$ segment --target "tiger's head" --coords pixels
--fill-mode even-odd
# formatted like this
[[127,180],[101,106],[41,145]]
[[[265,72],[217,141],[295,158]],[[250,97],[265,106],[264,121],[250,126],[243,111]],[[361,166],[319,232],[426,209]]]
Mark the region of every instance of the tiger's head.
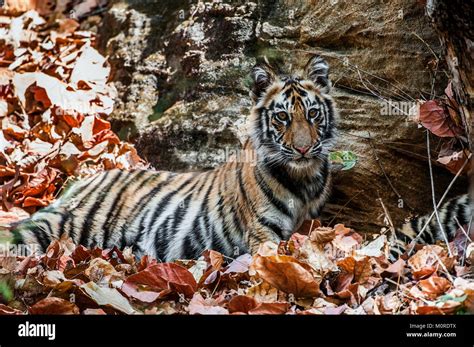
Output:
[[252,74],[254,85],[251,93],[254,103],[251,119],[250,137],[260,161],[264,161],[267,165],[284,166],[294,172],[309,171],[322,161],[326,160],[335,138],[335,124],[337,115],[331,98],[328,93],[332,87],[328,77],[329,67],[325,60],[318,56],[314,56],[307,62],[303,75],[285,75],[277,74],[268,63],[259,64],[253,68]]

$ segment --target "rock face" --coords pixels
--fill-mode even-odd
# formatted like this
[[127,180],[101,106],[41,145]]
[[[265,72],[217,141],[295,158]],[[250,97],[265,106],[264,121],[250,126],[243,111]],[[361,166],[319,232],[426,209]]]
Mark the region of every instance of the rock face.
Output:
[[[114,114],[114,126],[121,136],[135,142],[140,153],[158,169],[181,171],[212,168],[224,161],[227,153],[240,147],[240,141],[245,135],[244,124],[251,107],[248,75],[257,58],[264,55],[287,71],[295,71],[302,67],[312,53],[322,54],[330,64],[333,94],[340,110],[340,138],[337,149],[354,151],[360,160],[353,170],[335,172],[333,197],[323,216],[364,231],[378,230],[384,224],[382,207],[377,198],[381,198],[395,224],[400,224],[410,213],[426,213],[432,207],[425,134],[405,113],[416,104],[416,100],[442,94],[447,83],[446,76],[432,69],[440,52],[439,42],[424,13],[423,5],[415,0],[345,2],[340,0],[322,1],[297,1],[269,0],[256,3],[241,1],[224,2],[218,1],[190,5],[188,1],[162,1],[117,0],[112,5],[99,29],[100,49],[110,57],[114,72],[113,76],[121,99]],[[434,177],[439,198],[452,177],[444,168],[435,167]],[[466,191],[465,180],[459,179],[458,191]],[[388,101],[394,102],[387,108]]]

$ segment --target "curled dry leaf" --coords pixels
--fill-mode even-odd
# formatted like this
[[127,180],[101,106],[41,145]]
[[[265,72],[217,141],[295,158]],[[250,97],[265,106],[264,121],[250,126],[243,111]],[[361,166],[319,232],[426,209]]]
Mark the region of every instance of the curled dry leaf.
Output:
[[188,270],[193,276],[197,283],[198,282],[199,282],[203,276],[208,266],[208,264],[206,261],[198,260],[195,264],[191,266]]
[[213,250],[208,250],[203,253],[203,255],[204,259],[211,265],[214,270],[220,270],[224,262],[224,259],[221,253],[218,252]]
[[159,298],[161,295],[173,292],[181,293],[188,297],[192,297],[197,289],[197,284],[192,274],[185,268],[176,264],[170,263],[159,263],[161,264],[152,265],[137,273],[126,278],[122,286],[121,290],[129,296],[144,302],[152,302]]
[[80,288],[93,300],[100,306],[109,306],[117,310],[126,314],[132,314],[136,313],[135,309],[131,306],[129,302],[118,290],[114,288],[102,287],[93,282],[82,284]]
[[0,303],[0,315],[19,315],[23,314],[23,312],[19,310]]
[[392,292],[384,296],[376,296],[373,302],[373,308],[374,314],[379,314],[383,315],[388,314],[394,314],[398,311],[402,304],[402,302],[396,292]]
[[401,258],[400,258],[395,261],[395,262],[391,264],[383,270],[382,275],[386,275],[390,276],[394,275],[396,276],[400,276],[402,275],[406,265],[406,261]]
[[75,304],[63,299],[55,297],[48,297],[39,301],[28,309],[30,314],[58,314],[62,315],[75,314],[79,314],[79,308]]
[[[448,155],[438,157],[437,161],[441,164],[445,166],[451,173],[456,174],[463,166],[468,159],[470,154],[471,153],[467,150],[454,152]],[[471,164],[467,164],[464,169],[464,172],[469,172]]]
[[252,261],[252,256],[249,254],[245,254],[240,256],[232,261],[224,272],[225,274],[232,273],[243,273],[249,271],[249,268]]
[[102,283],[107,284],[116,280],[124,279],[123,278],[122,274],[115,270],[114,266],[109,262],[101,258],[95,258],[90,261],[88,268],[84,272],[87,277],[92,281],[98,284]]
[[106,312],[102,309],[92,309],[88,308],[83,311],[82,314],[87,315],[106,315]]
[[430,130],[434,134],[440,137],[454,137],[459,136],[464,134],[463,129],[458,126],[453,120],[450,115],[446,110],[445,105],[441,101],[435,100],[429,100],[420,104],[419,120],[426,129]]
[[427,299],[433,300],[448,291],[451,286],[451,282],[445,278],[434,275],[426,279],[422,280],[418,283],[418,287],[419,287],[423,294]]
[[47,286],[53,287],[62,282],[66,279],[63,272],[56,270],[52,270],[48,271],[45,271],[45,273],[43,273],[43,278],[42,283]]
[[236,295],[238,296],[234,296],[229,302],[228,305],[228,309],[230,313],[240,312],[245,313],[249,313],[249,311],[257,307],[258,305],[257,301],[251,297],[243,295]]
[[284,314],[288,311],[289,307],[289,304],[285,302],[268,302],[264,303],[260,303],[254,308],[248,311],[248,314],[253,315],[280,315]]
[[[322,278],[328,273],[332,271],[337,271],[337,267],[328,257],[324,251],[323,247],[323,243],[328,241],[319,242],[315,242],[311,239],[313,238],[309,238],[296,250],[295,255],[299,260],[311,266],[314,271],[313,274],[318,277],[320,282]],[[325,238],[323,237],[318,237],[315,239],[322,240],[328,240],[330,237]]]
[[426,245],[411,257],[408,261],[409,266],[413,272],[413,276],[417,279],[425,278],[433,274],[440,266],[439,261],[442,261],[444,266],[449,270],[453,267],[454,263],[454,259],[448,257],[447,251],[440,246],[436,245]]
[[260,277],[276,288],[287,293],[292,294],[296,297],[315,297],[319,295],[319,282],[313,277],[310,265],[302,263],[293,257],[281,255],[265,257],[256,255],[252,264],[253,268],[258,275]]
[[229,314],[229,311],[223,307],[219,305],[219,303],[216,299],[210,298],[204,299],[200,293],[195,293],[190,302],[188,308],[190,314],[212,315],[225,314]]
[[368,281],[372,274],[372,266],[370,262],[370,257],[365,257],[360,260],[356,260],[355,258],[351,257],[347,257],[337,263],[338,267],[344,272],[348,274],[352,275],[352,281],[363,284]]
[[289,304],[285,302],[265,302],[261,303],[257,302],[254,298],[247,296],[243,295],[239,295],[234,297],[229,301],[228,305],[228,309],[230,313],[244,313],[253,315],[270,314],[285,314],[288,310]]
[[367,245],[362,248],[355,251],[355,253],[359,256],[379,257],[385,254],[388,249],[387,238],[385,235],[381,235]]
[[461,303],[456,301],[445,301],[445,302],[438,304],[436,302],[419,304],[415,302],[411,302],[411,307],[410,308],[412,312],[421,315],[434,315],[453,314],[461,307]]
[[337,224],[334,228],[336,235],[332,243],[336,248],[346,253],[350,253],[357,247],[362,243],[362,238],[359,234],[355,233],[352,229],[348,228],[341,224]]
[[262,256],[276,256],[278,253],[278,246],[275,242],[269,241],[267,241],[259,245],[259,247],[257,253],[258,254]]
[[278,300],[278,290],[265,281],[262,281],[262,282],[256,285],[251,287],[247,289],[246,295],[252,297],[259,302],[274,302]]
[[328,227],[319,227],[312,230],[309,237],[311,241],[316,243],[323,244],[330,242],[335,238],[336,234],[335,229]]

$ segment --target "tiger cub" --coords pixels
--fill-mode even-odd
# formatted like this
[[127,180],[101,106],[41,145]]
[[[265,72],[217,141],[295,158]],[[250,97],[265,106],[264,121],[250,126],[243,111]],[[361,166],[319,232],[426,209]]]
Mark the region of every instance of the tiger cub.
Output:
[[260,243],[270,240],[277,242],[286,238],[306,220],[318,217],[328,197],[331,181],[328,154],[335,140],[337,114],[333,100],[329,94],[331,84],[328,76],[329,66],[320,56],[313,56],[308,62],[302,76],[279,75],[266,63],[255,66],[252,73],[254,83],[251,94],[254,103],[249,120],[249,139],[244,147],[244,151],[254,151],[255,162],[230,161],[211,171],[176,174],[170,172],[143,170],[128,172],[116,170],[101,173],[75,183],[55,202],[16,227],[15,233],[23,243],[36,246],[44,251],[52,240],[64,234],[71,237],[76,243],[91,247],[98,246],[104,248],[132,246],[137,255],[147,254],[166,262],[179,258],[197,258],[205,249],[213,249],[230,256],[256,251]]
[[[244,147],[244,152],[253,151],[255,162],[228,162],[212,171],[177,174],[163,171],[139,170],[130,172],[114,170],[101,173],[75,183],[55,202],[16,227],[14,231],[20,242],[35,246],[44,252],[52,240],[64,234],[71,237],[76,243],[91,247],[109,248],[131,246],[138,256],[148,254],[163,261],[198,258],[205,249],[213,249],[230,256],[256,251],[260,243],[270,240],[277,242],[287,238],[306,220],[318,217],[329,195],[331,179],[328,155],[335,141],[337,117],[334,101],[329,95],[331,83],[328,77],[329,66],[320,56],[314,56],[307,63],[304,76],[280,76],[267,64],[258,65],[251,71],[254,83],[251,94],[254,103],[249,120],[249,139]],[[444,240],[443,230],[449,239],[453,238],[459,225],[468,225],[471,217],[468,196],[464,195],[447,202],[440,207],[439,213],[442,231],[436,218],[425,216],[414,219],[395,232],[391,239],[391,255],[395,258],[410,250],[410,242],[433,243],[437,240]]]

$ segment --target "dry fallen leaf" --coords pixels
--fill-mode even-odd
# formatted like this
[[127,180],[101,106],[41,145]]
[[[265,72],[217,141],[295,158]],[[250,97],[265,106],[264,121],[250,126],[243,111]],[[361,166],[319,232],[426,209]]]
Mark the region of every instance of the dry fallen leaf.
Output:
[[114,288],[102,287],[93,282],[88,283],[84,284],[79,288],[83,289],[86,294],[99,305],[104,306],[109,306],[117,310],[126,314],[133,314],[137,312],[135,310],[124,296],[122,296],[118,290]]
[[433,300],[446,292],[451,286],[450,281],[445,278],[434,275],[426,279],[419,281],[418,285],[424,296],[428,299]]
[[138,299],[144,302],[152,302],[159,298],[161,295],[166,294],[171,291],[176,291],[183,294],[188,297],[192,297],[197,288],[197,284],[192,274],[185,268],[176,264],[170,263],[161,263],[152,265],[141,271],[128,277],[124,282],[121,289],[127,295]]
[[438,260],[442,261],[444,266],[448,269],[451,269],[454,263],[453,259],[447,256],[447,251],[441,247],[437,245],[425,245],[422,249],[415,253],[412,257],[408,259],[408,264],[412,270],[415,278],[419,279],[428,277],[436,271],[440,265]]
[[229,314],[228,310],[220,306],[216,300],[211,298],[205,299],[199,293],[195,293],[189,304],[188,308],[190,314],[212,315],[225,314]]
[[278,289],[283,291],[296,297],[314,297],[319,295],[319,282],[313,277],[310,266],[300,262],[293,257],[281,255],[282,256],[273,256],[265,257],[256,255],[252,264],[253,268],[258,275],[260,277]]
[[54,297],[49,297],[37,302],[37,303],[32,306],[28,310],[30,314],[79,314],[79,308],[75,304],[63,299]]
[[463,129],[456,125],[446,110],[444,105],[440,101],[434,100],[430,100],[421,103],[420,105],[419,120],[426,129],[430,130],[434,134],[440,137],[454,137],[465,134],[464,133]]

